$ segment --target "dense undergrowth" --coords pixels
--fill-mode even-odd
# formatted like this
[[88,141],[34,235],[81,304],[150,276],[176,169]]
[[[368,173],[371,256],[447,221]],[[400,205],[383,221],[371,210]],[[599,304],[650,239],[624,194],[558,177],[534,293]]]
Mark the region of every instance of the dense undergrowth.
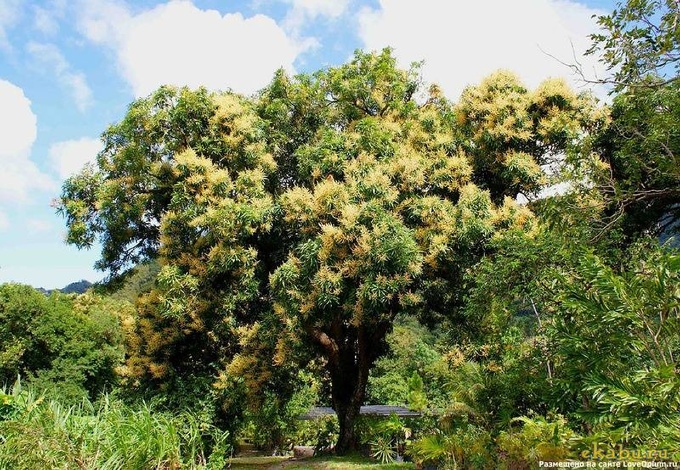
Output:
[[106,395],[94,402],[85,399],[77,405],[67,406],[54,399],[48,399],[32,390],[23,388],[18,381],[13,388],[0,391],[0,468],[15,469],[73,469],[124,470],[189,468],[194,469],[223,469],[231,451],[228,434],[200,420],[196,415],[189,413],[171,413],[152,409],[149,405],[139,404],[133,407]]

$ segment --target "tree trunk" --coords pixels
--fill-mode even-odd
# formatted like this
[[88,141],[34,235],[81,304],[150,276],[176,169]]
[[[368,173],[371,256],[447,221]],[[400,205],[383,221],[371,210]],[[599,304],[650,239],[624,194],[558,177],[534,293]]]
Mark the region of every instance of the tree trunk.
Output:
[[339,437],[335,449],[339,456],[358,449],[358,442],[355,429],[356,419],[360,414],[360,409],[363,403],[368,375],[368,367],[362,367],[358,364],[347,364],[347,368],[340,368],[331,374],[333,405],[338,417],[339,427]]
[[367,382],[370,369],[376,358],[384,351],[384,339],[391,323],[385,322],[380,324],[368,334],[362,324],[358,327],[342,325],[341,321],[335,321],[327,333],[313,327],[308,330],[311,336],[323,349],[328,360],[327,366],[330,373],[332,402],[339,421],[339,438],[335,448],[336,454],[341,455],[357,450],[359,444],[356,433],[356,420],[360,414],[360,409],[364,401]]
[[360,327],[355,341],[347,341],[344,348],[340,349],[337,362],[330,364],[331,370],[332,398],[339,423],[339,437],[335,448],[336,454],[341,455],[358,450],[359,444],[356,433],[356,420],[360,413],[360,408],[364,402],[366,386],[373,355],[370,350],[371,346],[365,341],[363,331]]
[[344,406],[336,404],[335,407],[338,417],[339,425],[339,436],[335,448],[336,455],[344,455],[350,452],[357,450],[359,443],[357,439],[355,425],[356,419],[359,415],[361,403],[351,403]]

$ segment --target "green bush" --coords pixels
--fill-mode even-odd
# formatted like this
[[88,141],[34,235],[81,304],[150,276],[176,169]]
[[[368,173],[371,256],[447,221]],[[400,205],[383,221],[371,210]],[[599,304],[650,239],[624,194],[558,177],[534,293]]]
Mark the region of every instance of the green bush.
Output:
[[417,462],[424,464],[435,464],[437,468],[449,470],[460,469],[497,469],[496,461],[492,452],[492,440],[490,434],[483,428],[471,424],[466,426],[445,430],[438,430],[431,434],[424,436],[410,444],[408,448],[408,454]]
[[412,426],[415,420],[399,418],[395,413],[388,417],[374,416],[361,416],[358,425],[358,432],[360,444],[368,449],[371,456],[383,463],[389,463],[394,461],[398,455],[403,455],[407,444],[409,443],[413,433]]
[[551,417],[536,416],[515,418],[512,422],[521,423],[521,428],[501,432],[497,439],[497,444],[503,468],[528,468],[537,466],[539,461],[555,461],[578,457],[573,449],[578,438],[577,434],[568,427],[567,422],[561,415]]
[[407,405],[411,408],[421,410],[427,407],[441,407],[448,403],[450,396],[450,389],[451,371],[445,359],[439,351],[438,339],[433,332],[413,318],[399,317],[395,323],[394,330],[386,337],[390,352],[377,360],[369,378],[367,389],[367,402],[401,406]]
[[301,420],[291,436],[291,443],[297,445],[314,446],[316,454],[322,453],[330,451],[337,440],[339,431],[339,424],[335,414],[310,420]]
[[124,354],[119,316],[126,306],[91,294],[77,296],[54,293],[48,297],[29,286],[14,284],[2,284],[0,288],[0,386],[13,383],[19,375],[36,388],[74,404],[84,398],[93,398],[102,391],[109,390],[117,383],[115,369],[122,362]]

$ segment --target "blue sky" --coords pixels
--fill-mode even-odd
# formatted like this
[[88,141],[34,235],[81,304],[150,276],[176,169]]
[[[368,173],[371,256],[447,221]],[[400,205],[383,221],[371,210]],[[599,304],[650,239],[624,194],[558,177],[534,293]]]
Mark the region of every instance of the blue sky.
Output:
[[589,43],[587,37],[596,27],[592,16],[612,10],[613,0],[472,0],[177,0],[173,1],[77,0],[0,0],[0,282],[19,282],[52,289],[80,279],[99,280],[105,275],[92,269],[99,250],[80,251],[64,244],[65,224],[51,206],[63,180],[94,158],[100,147],[99,135],[108,125],[121,119],[132,99],[145,96],[163,83],[235,90],[249,95],[265,85],[279,66],[294,72],[307,72],[344,62],[357,47],[371,51],[390,45],[403,66],[424,59],[423,79],[440,84],[449,98],[455,99],[463,88],[499,68],[515,70],[530,87],[551,76],[565,76],[576,88],[585,86],[551,55],[573,64],[575,56],[592,78],[605,74],[594,57],[581,57]]

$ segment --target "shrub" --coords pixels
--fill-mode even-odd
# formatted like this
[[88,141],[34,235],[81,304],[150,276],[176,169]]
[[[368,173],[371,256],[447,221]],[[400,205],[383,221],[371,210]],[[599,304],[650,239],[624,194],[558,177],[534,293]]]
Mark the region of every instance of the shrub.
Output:
[[400,418],[395,413],[388,417],[376,416],[361,416],[358,423],[358,436],[360,444],[365,448],[372,457],[384,463],[388,463],[392,462],[399,456],[404,454],[406,446],[409,443],[413,433],[413,425],[416,420]]
[[515,469],[535,467],[540,460],[548,461],[564,460],[571,457],[576,457],[572,449],[579,436],[567,426],[567,422],[562,416],[558,415],[553,417],[534,416],[530,417],[525,416],[513,419],[513,422],[522,424],[520,429],[501,432],[497,439],[498,450],[501,456],[501,465],[505,468],[511,468]]
[[439,430],[414,441],[408,448],[408,454],[420,463],[433,464],[442,469],[496,469],[495,459],[491,453],[492,443],[490,434],[482,428],[474,425],[468,425],[447,430]]
[[292,437],[295,444],[300,445],[310,445],[315,447],[315,453],[318,454],[330,451],[337,440],[339,431],[339,426],[336,414],[310,420],[301,421]]
[[48,297],[31,287],[17,284],[2,284],[0,288],[0,385],[14,382],[20,374],[36,388],[74,404],[84,398],[93,398],[103,391],[112,389],[116,382],[115,369],[123,359],[122,335],[118,316],[124,307],[120,304],[89,294],[77,296],[54,293]]

